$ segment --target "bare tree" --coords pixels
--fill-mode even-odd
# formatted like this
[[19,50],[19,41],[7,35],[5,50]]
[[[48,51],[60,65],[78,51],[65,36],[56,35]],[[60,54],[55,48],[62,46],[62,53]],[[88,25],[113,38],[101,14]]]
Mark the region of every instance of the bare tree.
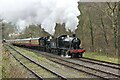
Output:
[[118,6],[119,4],[118,9],[118,56],[120,59],[120,1],[119,3]]
[[104,23],[102,16],[101,14],[100,17],[102,28],[100,27],[103,32],[103,35],[106,43],[108,46],[108,40],[106,31]]
[[91,20],[89,18],[90,23],[89,21],[90,25],[90,29],[91,41],[92,47],[91,45],[91,49],[94,53],[94,34],[93,36],[94,32],[93,34],[93,28]]
[[114,43],[115,53],[117,56],[117,19],[118,15],[117,17],[118,13],[118,6],[117,2],[111,3],[107,2],[108,8],[109,8],[108,13],[108,14],[111,18],[112,26],[114,34]]

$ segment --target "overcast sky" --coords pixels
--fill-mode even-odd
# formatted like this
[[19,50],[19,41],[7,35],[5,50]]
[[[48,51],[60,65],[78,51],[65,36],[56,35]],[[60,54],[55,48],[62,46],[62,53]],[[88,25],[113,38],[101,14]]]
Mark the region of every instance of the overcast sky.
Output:
[[119,2],[120,0],[78,0],[81,2]]
[[0,0],[0,18],[4,19],[9,22],[11,22],[19,26],[20,30],[24,30],[26,26],[27,26],[31,24],[41,24],[41,27],[45,29],[45,31],[46,31],[51,34],[54,34],[55,30],[55,27],[56,23],[61,23],[59,24],[65,23],[65,27],[67,31],[70,30],[74,33],[77,28],[77,26],[79,21],[80,20],[76,17],[80,15],[80,12],[78,8],[78,1],[83,2],[114,2],[118,2],[118,0]]

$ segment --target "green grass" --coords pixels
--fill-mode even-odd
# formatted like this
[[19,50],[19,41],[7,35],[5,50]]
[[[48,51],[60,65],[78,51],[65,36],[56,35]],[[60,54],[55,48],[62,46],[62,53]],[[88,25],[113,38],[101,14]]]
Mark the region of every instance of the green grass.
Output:
[[42,57],[40,57],[33,52],[26,50],[18,47],[14,47],[20,51],[24,52],[25,55],[26,53],[26,55],[39,60],[43,61],[48,60],[46,58]]
[[83,56],[87,58],[95,59],[108,62],[120,64],[119,60],[118,62],[119,58],[116,56],[112,56],[108,54],[100,53],[93,52],[95,53],[91,52],[86,52],[86,54],[85,52]]

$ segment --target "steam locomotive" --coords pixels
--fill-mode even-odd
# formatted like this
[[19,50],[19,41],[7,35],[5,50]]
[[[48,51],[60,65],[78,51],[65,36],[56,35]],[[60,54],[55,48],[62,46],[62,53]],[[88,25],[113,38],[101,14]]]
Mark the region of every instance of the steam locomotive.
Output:
[[27,48],[34,49],[46,52],[51,53],[62,56],[67,56],[72,58],[75,57],[80,58],[78,57],[83,57],[83,53],[86,51],[82,48],[80,48],[81,40],[75,36],[75,34],[72,35],[74,36],[62,35],[56,38],[52,37],[53,36],[43,37],[37,38],[27,39],[14,41],[14,43],[11,43],[15,46],[18,46]]

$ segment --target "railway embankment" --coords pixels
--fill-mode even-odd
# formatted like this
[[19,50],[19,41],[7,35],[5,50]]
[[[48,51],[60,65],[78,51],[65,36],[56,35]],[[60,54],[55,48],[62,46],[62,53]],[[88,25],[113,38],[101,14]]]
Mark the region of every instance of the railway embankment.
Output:
[[21,65],[10,55],[9,51],[2,46],[1,47],[2,53],[1,54],[2,58],[1,56],[1,69],[2,67],[1,71],[2,69],[1,73],[1,77],[2,79],[7,78],[34,78],[34,76]]
[[2,79],[2,45],[0,40],[0,79]]

